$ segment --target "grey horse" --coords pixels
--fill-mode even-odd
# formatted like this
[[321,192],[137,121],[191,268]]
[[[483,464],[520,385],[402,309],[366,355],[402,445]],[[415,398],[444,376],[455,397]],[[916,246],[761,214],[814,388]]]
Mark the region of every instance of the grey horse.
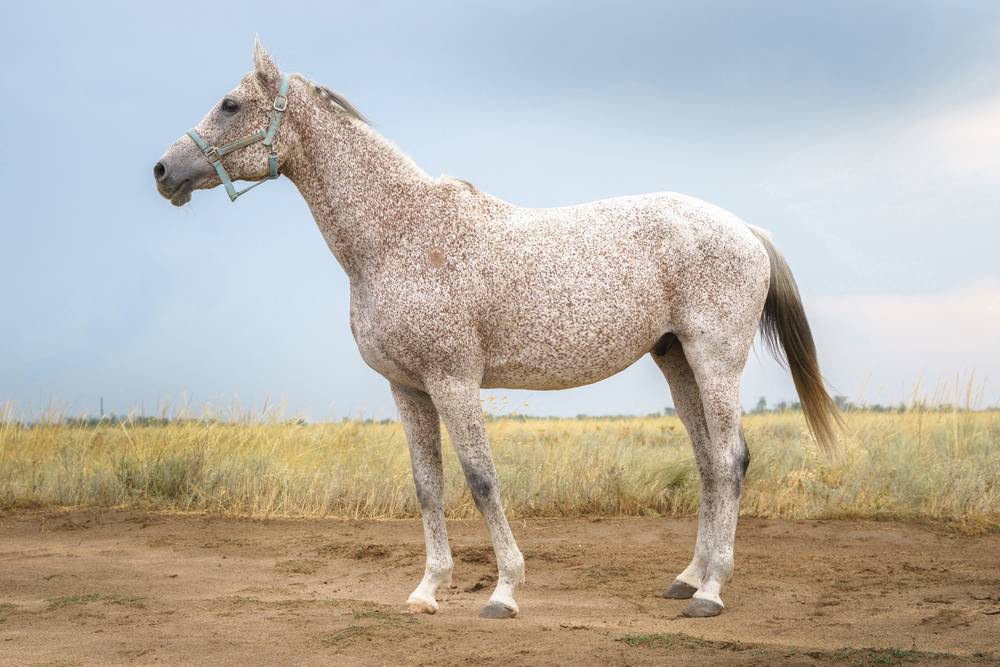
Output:
[[519,614],[513,594],[524,575],[524,560],[506,519],[480,403],[480,388],[560,389],[589,384],[614,375],[648,353],[666,377],[678,413],[692,440],[703,489],[694,557],[662,595],[691,600],[683,613],[695,617],[715,616],[722,611],[721,588],[731,578],[739,499],[750,456],[743,435],[739,381],[758,328],[776,356],[787,360],[813,437],[824,450],[834,450],[839,417],[821,378],[812,337],[792,274],[767,234],[720,208],[688,196],[667,192],[617,198],[561,208],[527,209],[505,202],[455,178],[431,178],[379,134],[343,96],[300,75],[283,75],[258,41],[254,53],[254,69],[207,114],[195,129],[175,142],[153,168],[158,191],[178,207],[188,202],[192,191],[224,184],[235,200],[231,178],[257,182],[286,175],[305,198],[328,246],[350,278],[350,326],[364,361],[388,380],[406,432],[427,547],[424,576],[406,603],[414,613],[436,613],[436,590],[451,580],[453,565],[442,506],[441,420],[450,435],[474,499],[489,528],[498,564],[498,582],[481,616],[506,619]]

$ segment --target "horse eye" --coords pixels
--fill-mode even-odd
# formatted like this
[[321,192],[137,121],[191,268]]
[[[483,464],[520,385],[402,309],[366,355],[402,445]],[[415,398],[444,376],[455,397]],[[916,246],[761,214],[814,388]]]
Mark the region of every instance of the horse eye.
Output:
[[222,101],[221,105],[221,109],[226,112],[231,113],[238,111],[240,107],[238,103],[234,99],[227,98]]

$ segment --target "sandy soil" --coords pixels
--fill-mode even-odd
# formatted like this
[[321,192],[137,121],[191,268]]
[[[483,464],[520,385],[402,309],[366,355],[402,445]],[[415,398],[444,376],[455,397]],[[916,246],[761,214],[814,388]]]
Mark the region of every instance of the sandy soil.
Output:
[[696,527],[691,519],[530,520],[513,526],[527,560],[528,583],[520,590],[521,617],[509,622],[478,619],[495,577],[492,552],[481,522],[451,522],[451,536],[456,558],[455,589],[440,595],[441,612],[432,617],[402,614],[402,603],[423,572],[422,539],[419,521],[357,522],[326,520],[249,521],[210,517],[90,510],[66,512],[19,512],[0,515],[0,665],[152,664],[462,664],[470,662],[529,664],[812,664],[995,663],[1000,655],[1000,535],[969,537],[917,526],[866,522],[742,521],[737,546],[737,574],[727,591],[725,614],[715,619],[685,619],[679,614],[685,603],[657,596],[687,562]]

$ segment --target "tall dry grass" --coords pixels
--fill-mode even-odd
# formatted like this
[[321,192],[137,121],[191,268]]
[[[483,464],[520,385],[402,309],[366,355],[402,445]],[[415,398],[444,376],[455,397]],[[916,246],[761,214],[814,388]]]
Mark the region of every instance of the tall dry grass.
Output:
[[[118,506],[213,512],[233,515],[386,518],[417,516],[406,445],[400,424],[351,421],[316,425],[259,420],[236,423],[181,421],[160,425],[103,424],[93,427],[56,424],[23,425],[8,417],[0,421],[0,508],[39,506]],[[909,412],[903,413],[848,413],[843,458],[834,462],[822,456],[809,439],[801,412],[749,415],[745,423],[752,459],[741,507],[744,516],[810,518],[863,517],[942,522],[970,532],[1000,528],[1000,411]],[[489,429],[507,508],[511,516],[687,514],[697,512],[699,483],[690,445],[679,421],[671,416],[604,420],[524,420],[509,417],[490,421]],[[452,517],[472,517],[477,513],[447,441],[445,507]]]

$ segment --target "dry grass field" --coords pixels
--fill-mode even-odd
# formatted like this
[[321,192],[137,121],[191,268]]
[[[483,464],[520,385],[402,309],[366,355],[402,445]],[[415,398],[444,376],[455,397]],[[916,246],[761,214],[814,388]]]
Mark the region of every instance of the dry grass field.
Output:
[[[75,426],[60,422],[27,426],[9,417],[0,422],[0,508],[101,506],[137,509],[204,511],[228,516],[393,519],[418,516],[404,436],[400,424],[353,421],[319,424],[248,418],[235,423],[188,420],[158,424],[104,423],[96,426]],[[842,455],[834,461],[822,455],[810,440],[801,413],[793,411],[746,416],[746,429],[752,460],[741,505],[743,515],[762,518],[862,518],[935,522],[973,533],[1000,527],[1000,411],[910,411],[902,412],[848,412]],[[700,483],[683,426],[676,417],[605,419],[523,419],[508,417],[491,420],[489,429],[508,513],[515,518],[535,517],[689,515],[697,511]],[[477,516],[454,455],[446,441],[446,512],[457,519]]]

